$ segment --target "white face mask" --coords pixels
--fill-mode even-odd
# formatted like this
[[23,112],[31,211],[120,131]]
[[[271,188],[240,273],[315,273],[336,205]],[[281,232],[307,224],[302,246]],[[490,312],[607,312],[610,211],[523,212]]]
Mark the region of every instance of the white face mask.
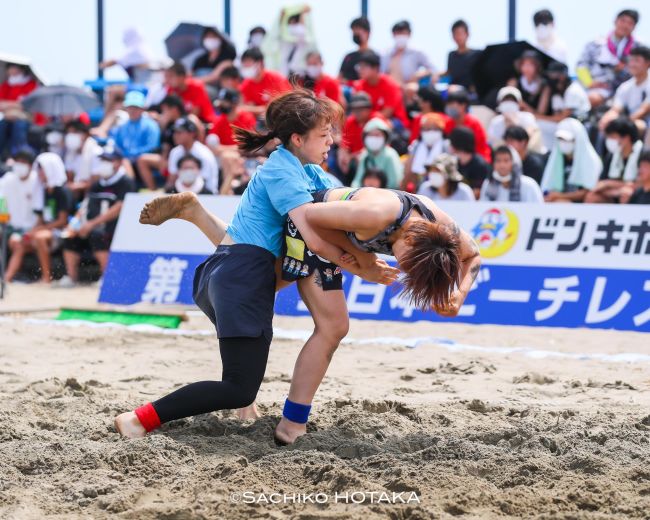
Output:
[[493,171],[492,175],[494,179],[500,183],[505,183],[509,182],[512,178],[512,174],[508,174],[504,176],[500,174],[496,171]]
[[114,169],[112,161],[101,160],[98,165],[95,173],[101,177],[101,178],[106,179],[110,178],[114,173]]
[[82,136],[77,133],[69,133],[65,135],[64,141],[65,147],[68,151],[74,152],[79,151],[82,145]]
[[309,77],[315,79],[320,77],[322,72],[322,66],[318,65],[308,65],[306,68],[306,72]]
[[23,180],[27,178],[31,172],[31,168],[27,165],[23,163],[16,162],[12,167],[12,171]]
[[609,153],[614,154],[620,151],[620,143],[617,139],[613,138],[607,138],[605,144],[607,149]]
[[300,39],[304,37],[306,33],[306,28],[303,24],[297,23],[299,24],[292,24],[288,25],[288,31],[290,35],[296,38]]
[[399,35],[394,36],[394,41],[397,48],[402,49],[406,48],[407,45],[409,41],[410,37],[407,35],[397,34]]
[[499,112],[503,114],[509,114],[514,113],[519,111],[519,105],[517,102],[508,100],[509,101],[504,101],[499,104],[498,107]]
[[218,38],[211,37],[203,40],[203,45],[206,50],[210,51],[214,51],[219,49],[221,45],[221,40]]
[[48,145],[52,146],[56,146],[60,145],[63,139],[63,134],[59,132],[55,131],[53,131],[46,134],[46,138],[45,139]]
[[7,77],[7,82],[10,86],[14,86],[23,85],[29,82],[30,78],[26,75],[24,74],[20,74],[18,75],[14,75]]
[[179,179],[184,185],[189,186],[195,182],[199,175],[199,170],[190,168],[186,168],[179,171],[178,176]]
[[574,152],[575,146],[574,142],[561,140],[558,140],[558,145],[561,152],[565,155],[570,155]]
[[421,132],[421,139],[424,144],[428,146],[432,146],[436,144],[441,140],[443,136],[441,130],[427,130]]
[[241,67],[240,72],[242,78],[247,79],[251,79],[256,77],[258,73],[258,66],[256,65],[251,65],[253,66]]
[[375,136],[369,135],[364,138],[364,144],[367,149],[372,152],[377,152],[382,149],[385,144],[385,138],[380,136]]
[[540,24],[535,29],[536,35],[538,40],[542,41],[546,40],[552,36],[553,32],[553,25],[548,25]]
[[439,172],[431,172],[428,176],[428,178],[429,182],[432,187],[437,189],[444,185],[445,182],[445,178],[443,174]]
[[264,34],[260,33],[254,33],[250,38],[250,43],[251,47],[257,47],[261,46],[262,43],[264,38]]

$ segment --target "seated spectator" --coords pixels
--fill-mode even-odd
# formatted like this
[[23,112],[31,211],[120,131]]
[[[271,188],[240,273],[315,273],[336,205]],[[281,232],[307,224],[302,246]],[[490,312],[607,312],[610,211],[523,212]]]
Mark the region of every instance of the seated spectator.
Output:
[[176,62],[165,71],[165,84],[168,95],[176,95],[182,99],[186,112],[198,116],[205,123],[212,123],[215,116],[211,101],[205,87],[204,83],[198,79],[188,77],[185,66],[181,63]]
[[409,123],[403,101],[401,87],[388,75],[380,73],[380,57],[372,51],[366,51],[359,57],[358,70],[360,79],[353,84],[356,92],[366,92],[371,98],[374,110],[381,113],[383,117],[392,122],[395,129],[400,131],[404,128],[408,128]]
[[236,146],[232,127],[239,127],[247,130],[251,130],[255,128],[257,123],[255,116],[250,112],[243,109],[240,104],[240,95],[238,91],[224,88],[220,90],[216,103],[220,114],[216,118],[214,124],[208,133],[218,136],[220,146]]
[[417,194],[426,196],[435,201],[444,200],[471,201],[475,200],[474,192],[468,185],[462,182],[463,178],[458,169],[458,161],[455,156],[447,154],[442,154],[427,166],[428,179],[420,185]]
[[638,182],[639,186],[633,193],[628,202],[630,204],[650,204],[650,150],[646,149],[640,154],[638,164]]
[[448,127],[448,132],[456,128],[462,126],[469,128],[474,133],[474,137],[476,148],[476,152],[489,162],[491,159],[491,152],[487,142],[486,132],[480,121],[475,117],[468,113],[469,107],[469,99],[467,91],[463,89],[461,89],[448,93],[445,110],[446,114],[453,120]]
[[421,119],[420,138],[416,140],[410,145],[408,158],[404,166],[405,173],[402,185],[402,189],[411,192],[415,192],[423,180],[427,170],[427,166],[433,163],[437,157],[441,155],[445,150],[444,137],[445,120],[442,115],[435,113],[428,113],[423,115]]
[[422,115],[433,112],[438,114],[444,119],[445,123],[444,131],[446,135],[451,131],[452,121],[445,113],[445,103],[440,92],[431,86],[424,86],[418,88],[415,99],[418,110],[413,115],[409,114],[409,117],[412,117],[411,128],[410,143],[419,138],[420,134],[420,122]]
[[517,152],[506,146],[501,146],[494,150],[494,159],[492,175],[484,180],[481,190],[479,200],[484,201],[519,202],[530,202],[541,203],[545,201],[540,187],[533,179],[522,174],[521,164]]
[[187,118],[179,118],[174,125],[174,141],[176,145],[170,152],[168,163],[169,177],[165,188],[170,188],[174,186],[178,176],[178,162],[184,156],[189,154],[198,158],[201,163],[201,174],[205,182],[205,187],[212,193],[216,193],[219,185],[219,171],[217,161],[214,155],[208,147],[197,140],[197,134],[198,130],[195,124]]
[[482,51],[469,48],[467,44],[469,36],[469,29],[467,23],[463,20],[458,20],[451,26],[452,37],[457,46],[456,50],[451,51],[448,56],[447,72],[443,75],[449,76],[450,84],[462,86],[470,93],[475,93],[474,79],[473,81],[472,70]]
[[10,214],[9,226],[7,230],[8,244],[11,254],[4,277],[7,282],[12,282],[21,267],[25,252],[24,240],[26,233],[36,225],[36,216],[33,210],[32,197],[36,189],[38,181],[36,172],[32,169],[34,157],[29,151],[20,151],[13,156],[13,163],[10,170],[0,178],[0,196],[6,200],[9,216]]
[[390,128],[384,120],[379,118],[373,118],[363,128],[364,148],[360,155],[357,169],[355,177],[352,183],[352,187],[359,187],[364,176],[366,170],[371,168],[381,170],[386,174],[387,180],[387,187],[391,189],[398,189],[403,176],[403,166],[397,153],[388,143],[390,135]]
[[507,85],[516,87],[520,93],[520,104],[522,109],[526,111],[538,114],[549,114],[551,92],[547,81],[543,75],[543,69],[541,59],[538,52],[534,51],[525,51],[522,55],[516,62],[516,66],[519,76],[515,79],[510,80]]
[[150,51],[138,30],[134,27],[129,27],[123,31],[122,41],[126,50],[121,57],[104,61],[99,64],[99,69],[105,69],[117,65],[121,66],[127,74],[130,80],[135,83],[147,83],[149,67],[152,60],[152,56]]
[[248,44],[248,48],[259,48],[262,46],[264,39],[266,35],[266,30],[261,26],[254,26],[249,32]]
[[240,71],[241,75],[244,79],[240,89],[244,105],[243,109],[260,117],[265,111],[266,107],[271,99],[278,94],[292,89],[291,85],[286,78],[277,72],[265,69],[264,62],[264,57],[262,53],[259,49],[254,48],[246,50],[241,57],[241,66]]
[[235,66],[229,66],[224,69],[221,73],[220,78],[220,84],[221,88],[225,88],[231,90],[235,90],[239,91],[241,86],[242,78],[240,74],[239,69]]
[[634,121],[641,132],[645,132],[650,116],[650,81],[648,71],[650,67],[650,47],[638,46],[630,51],[628,59],[628,68],[632,77],[620,85],[616,90],[611,108],[604,114],[599,123],[599,128],[602,132],[610,122],[622,115],[628,115]]
[[37,224],[25,234],[29,237],[24,241],[25,253],[35,250],[41,267],[41,282],[49,284],[51,281],[50,253],[60,247],[62,231],[67,224],[69,215],[73,208],[72,194],[65,185],[67,181],[67,177],[64,164],[60,156],[51,152],[45,152],[36,157],[35,163],[38,179],[38,184],[33,200],[33,208],[37,215]]
[[517,126],[511,126],[506,131],[504,136],[506,145],[516,150],[522,162],[522,171],[523,175],[533,178],[540,185],[547,159],[546,155],[531,151],[529,147],[529,136],[527,132],[523,127]]
[[603,168],[602,162],[596,151],[590,143],[585,127],[576,119],[569,118],[560,122],[556,130],[555,139],[542,179],[541,186],[547,202],[582,202],[588,191],[594,188]]
[[412,49],[408,46],[411,35],[411,27],[408,21],[404,20],[395,24],[392,28],[392,32],[394,43],[393,49],[382,57],[381,64],[381,72],[388,75],[399,85],[417,81],[420,77],[431,76],[434,72],[434,68],[425,53],[419,50]]
[[192,155],[188,154],[180,158],[177,164],[178,175],[174,185],[166,190],[167,193],[180,193],[190,191],[196,194],[214,194],[205,187],[205,181],[201,174],[202,163],[200,159]]
[[533,21],[535,29],[536,39],[536,47],[555,60],[561,63],[568,63],[568,50],[565,42],[557,36],[555,27],[553,14],[547,9],[543,9],[533,14]]
[[632,34],[639,20],[639,14],[636,10],[626,9],[619,12],[615,20],[614,29],[606,38],[599,38],[587,44],[577,64],[577,73],[584,87],[588,89],[588,96],[591,106],[598,107],[611,97],[619,85],[631,77],[627,67],[627,59],[632,49],[638,45]]
[[135,183],[127,174],[122,164],[122,156],[117,149],[106,147],[100,156],[97,169],[98,179],[91,186],[86,199],[64,232],[63,254],[67,275],[58,282],[60,287],[72,286],[78,282],[78,270],[82,252],[90,250],[100,266],[101,274],[105,272],[108,260],[110,247],[120,213],[126,194],[135,191]]
[[634,191],[638,172],[638,162],[643,149],[643,142],[639,139],[637,127],[630,119],[623,117],[611,121],[605,129],[607,154],[600,179],[594,188],[586,195],[585,202],[594,203],[626,203]]
[[192,75],[204,83],[218,89],[220,82],[220,77],[222,73],[227,67],[232,66],[237,54],[235,47],[220,31],[213,27],[206,27],[202,36],[202,44],[206,51],[195,59],[192,65]]
[[38,84],[31,74],[29,67],[8,63],[6,67],[6,79],[0,85],[0,158],[15,154],[27,146],[27,137],[29,126],[28,115],[23,111],[20,100],[37,88]]
[[[110,133],[118,152],[134,166],[141,155],[155,151],[160,145],[160,127],[144,110],[145,95],[138,91],[129,91],[125,96],[124,107],[130,118],[127,122],[114,128]],[[150,180],[142,178],[136,169],[136,173],[140,178],[140,183],[145,184]]]
[[91,185],[91,180],[93,164],[97,157],[101,152],[101,148],[95,139],[90,136],[90,130],[89,126],[78,120],[69,121],[65,126],[65,130],[64,143],[66,152],[64,158],[64,162],[68,176],[68,187],[73,193],[76,200],[82,200]]
[[507,129],[513,126],[521,126],[529,133],[529,144],[534,151],[539,151],[542,147],[540,131],[534,115],[529,112],[522,111],[520,108],[523,102],[520,91],[516,87],[506,86],[499,90],[497,97],[499,115],[495,116],[490,122],[487,132],[489,143],[494,147],[501,146],[504,142],[504,137]]
[[358,49],[347,54],[343,59],[340,69],[339,76],[339,80],[349,85],[351,85],[360,78],[357,69],[361,55],[370,49],[368,43],[371,29],[369,20],[365,17],[359,17],[352,21],[350,27],[354,44],[358,46]]
[[340,104],[345,107],[346,102],[341,89],[341,86],[336,78],[323,73],[323,62],[321,54],[317,51],[310,51],[306,56],[306,75],[302,82],[304,87],[313,90],[317,97],[326,97]]
[[450,147],[450,153],[454,155],[458,158],[458,165],[459,171],[474,192],[475,198],[479,197],[480,192],[483,182],[491,173],[491,165],[480,155],[475,152],[475,137],[473,131],[465,127],[460,127],[453,130],[449,135]]
[[371,168],[366,171],[362,179],[361,186],[364,187],[370,187],[383,189],[387,187],[387,178],[385,173],[381,170]]

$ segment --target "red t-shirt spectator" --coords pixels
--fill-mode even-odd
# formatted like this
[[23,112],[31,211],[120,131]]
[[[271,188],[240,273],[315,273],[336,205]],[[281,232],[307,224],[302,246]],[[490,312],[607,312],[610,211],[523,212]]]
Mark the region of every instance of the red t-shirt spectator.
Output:
[[316,96],[323,98],[326,97],[338,103],[342,97],[342,93],[340,83],[336,78],[323,74],[314,84],[313,90]]
[[[346,118],[342,131],[341,147],[349,151],[354,154],[358,153],[364,148],[363,137],[363,127],[353,115],[351,115]],[[385,120],[384,116],[378,112],[373,112],[370,116],[369,120],[373,118],[378,118]]]
[[450,133],[456,126],[465,126],[473,131],[475,140],[475,152],[483,157],[487,161],[491,163],[492,160],[491,155],[491,150],[487,142],[486,132],[480,121],[475,117],[469,114],[466,114],[462,123],[458,125],[452,120],[449,130]]
[[186,111],[193,113],[195,108],[199,108],[198,116],[202,121],[208,123],[213,122],[216,116],[214,112],[213,107],[204,85],[201,81],[193,78],[186,78],[185,82],[186,88],[182,91],[177,89],[167,88],[168,94],[177,94],[183,101]]
[[253,79],[245,79],[242,83],[240,89],[244,103],[260,106],[266,106],[273,97],[278,94],[292,89],[291,84],[284,76],[277,72],[265,69],[262,73],[260,81],[256,81]]
[[402,91],[399,85],[391,78],[384,74],[380,74],[379,79],[376,85],[371,85],[364,80],[359,80],[354,83],[354,90],[366,92],[371,98],[373,105],[373,110],[377,111],[381,111],[385,108],[389,107],[393,109],[393,113],[392,117],[399,119],[406,128],[409,128],[409,123],[403,101]]
[[[418,114],[411,122],[411,128],[410,143],[411,143],[420,137],[420,133],[422,114]],[[450,133],[453,128],[453,121],[450,117],[443,113],[438,112],[437,114],[443,118],[445,122],[445,126],[443,132],[446,136]]]
[[234,126],[249,130],[255,129],[257,122],[255,116],[248,111],[240,110],[239,112],[233,121],[229,121],[226,114],[221,114],[217,116],[209,133],[214,134],[218,136],[221,144],[227,146],[236,144],[232,127]]
[[[0,84],[0,101],[12,101],[16,102],[19,101],[33,91],[38,87],[38,83],[33,79],[21,85],[10,85],[6,81]],[[37,113],[33,115],[35,124],[42,125],[46,123],[49,119],[43,114]]]

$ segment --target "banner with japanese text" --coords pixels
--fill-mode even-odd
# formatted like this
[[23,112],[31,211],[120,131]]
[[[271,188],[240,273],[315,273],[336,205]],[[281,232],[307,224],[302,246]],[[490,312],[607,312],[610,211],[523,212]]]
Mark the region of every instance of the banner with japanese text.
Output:
[[[508,204],[447,202],[440,204],[479,244],[483,260],[481,271],[456,321],[472,323],[608,328],[650,332],[650,210],[643,206],[557,204]],[[150,195],[129,195],[120,218],[99,301],[126,304],[140,302],[192,304],[192,281],[194,270],[214,249],[207,239],[188,222],[170,221],[159,227],[143,226],[138,223],[138,213]],[[352,318],[406,321],[449,321],[431,312],[422,312],[409,307],[399,295],[399,285],[388,287],[372,284],[347,274],[343,285]],[[308,311],[300,300],[295,285],[279,292],[276,302],[276,313],[288,315],[307,315]],[[227,222],[239,201],[236,197],[204,196],[201,201],[208,209]]]

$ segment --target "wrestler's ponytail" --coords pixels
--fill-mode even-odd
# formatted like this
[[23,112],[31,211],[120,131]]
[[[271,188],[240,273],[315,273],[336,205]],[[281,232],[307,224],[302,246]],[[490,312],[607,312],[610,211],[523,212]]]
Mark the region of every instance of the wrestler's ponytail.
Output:
[[292,134],[304,135],[320,125],[327,124],[337,125],[343,120],[344,112],[340,105],[327,98],[319,98],[311,90],[297,89],[280,95],[271,101],[266,110],[265,120],[268,131],[264,133],[247,130],[237,127],[233,128],[238,147],[242,152],[251,153],[260,150],[276,137],[284,145],[288,147]]

